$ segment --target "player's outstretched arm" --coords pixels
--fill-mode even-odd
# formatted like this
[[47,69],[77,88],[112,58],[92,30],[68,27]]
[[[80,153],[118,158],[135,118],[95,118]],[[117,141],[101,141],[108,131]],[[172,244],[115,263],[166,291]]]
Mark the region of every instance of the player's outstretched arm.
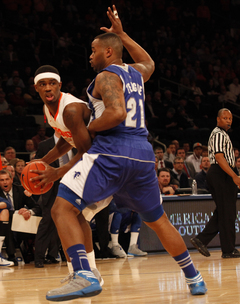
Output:
[[132,58],[134,60],[135,64],[130,64],[135,68],[142,74],[144,81],[144,82],[148,81],[154,71],[155,67],[154,61],[153,61],[151,57],[141,46],[128,36],[126,32],[123,31],[123,29],[122,24],[115,6],[114,4],[112,10],[109,6],[107,13],[108,17],[112,24],[110,28],[102,27],[100,29],[106,32],[112,32],[118,35],[121,39],[124,46],[127,50]]

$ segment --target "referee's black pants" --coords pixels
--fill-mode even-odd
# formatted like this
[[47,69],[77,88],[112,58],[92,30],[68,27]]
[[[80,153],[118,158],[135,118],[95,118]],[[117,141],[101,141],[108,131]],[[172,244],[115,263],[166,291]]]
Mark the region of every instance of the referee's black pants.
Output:
[[222,253],[229,253],[233,251],[235,247],[235,241],[236,235],[235,231],[236,211],[237,192],[238,188],[231,178],[226,172],[222,170],[220,166],[216,164],[211,166],[208,171],[206,177],[210,192],[216,205],[213,215],[202,232],[198,234],[197,238],[205,245],[206,245],[219,233],[221,247]]

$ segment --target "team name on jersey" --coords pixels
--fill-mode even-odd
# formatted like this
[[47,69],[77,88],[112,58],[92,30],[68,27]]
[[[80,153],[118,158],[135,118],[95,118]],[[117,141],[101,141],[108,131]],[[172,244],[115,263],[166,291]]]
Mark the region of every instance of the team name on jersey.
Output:
[[57,131],[63,138],[71,138],[72,136],[71,132],[69,131],[65,131],[65,132],[58,128],[54,127],[52,128]]
[[130,82],[126,84],[126,87],[128,91],[128,93],[134,92],[138,92],[139,95],[143,94],[142,93],[143,87],[140,85],[133,82]]

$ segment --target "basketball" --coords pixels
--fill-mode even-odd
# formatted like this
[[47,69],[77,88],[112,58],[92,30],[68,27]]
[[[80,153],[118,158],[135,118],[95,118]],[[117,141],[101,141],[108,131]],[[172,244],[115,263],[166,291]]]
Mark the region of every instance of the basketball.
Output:
[[31,178],[38,176],[38,174],[36,173],[30,172],[30,170],[41,170],[41,171],[45,170],[47,166],[46,163],[45,163],[41,161],[35,161],[26,165],[23,170],[21,174],[21,180],[23,188],[33,194],[38,195],[44,194],[45,193],[50,190],[53,185],[53,182],[49,183],[46,187],[47,188],[41,189],[43,188],[42,186],[35,188],[34,186],[39,183],[39,180],[34,181],[30,181]]

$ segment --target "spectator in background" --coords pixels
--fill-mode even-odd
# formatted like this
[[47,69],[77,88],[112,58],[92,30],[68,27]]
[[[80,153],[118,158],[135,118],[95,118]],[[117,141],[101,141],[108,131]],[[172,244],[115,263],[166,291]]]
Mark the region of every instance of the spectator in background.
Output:
[[7,159],[3,156],[1,154],[1,162],[3,167],[7,165],[8,163]]
[[239,156],[236,160],[235,166],[238,174],[240,177],[240,158]]
[[171,143],[168,146],[168,147],[165,153],[164,154],[163,159],[168,161],[172,163],[173,163],[173,162],[175,158],[176,148],[175,144]]
[[183,172],[185,172],[186,173],[188,178],[193,178],[195,174],[195,170],[192,163],[191,162],[187,163],[186,162],[186,153],[183,147],[181,147],[177,149],[176,153],[176,157],[180,157],[183,158],[184,161],[183,166]]
[[200,189],[206,189],[207,191],[209,190],[208,187],[206,179],[206,175],[208,170],[210,167],[211,166],[210,161],[208,156],[203,156],[201,162],[200,168],[203,169],[198,173],[196,174],[195,179],[197,183],[197,188]]
[[5,148],[4,152],[4,156],[6,159],[8,163],[13,159],[16,158],[16,151],[13,147],[9,146]]
[[21,87],[17,86],[14,89],[13,93],[10,93],[9,96],[9,101],[12,107],[14,113],[19,116],[25,116],[27,112],[27,103],[24,98],[23,96],[23,92]]
[[182,188],[188,188],[189,186],[188,178],[187,174],[183,171],[184,165],[184,160],[182,157],[176,156],[173,163],[173,169],[171,170],[171,174],[175,180],[176,179],[179,183],[179,187]]
[[208,157],[208,147],[204,145],[202,147],[202,152],[201,156],[204,157]]
[[36,135],[32,137],[32,140],[34,144],[34,149],[36,152],[38,148],[38,144],[42,141],[46,139],[47,139],[49,138],[45,135],[46,133],[46,128],[43,126],[39,125],[37,130],[37,134]]
[[190,153],[190,146],[189,142],[184,142],[183,144],[183,148],[185,151],[187,157]]
[[158,157],[158,164],[157,168],[158,170],[162,168],[166,168],[164,167],[171,169],[173,168],[173,166],[172,162],[168,161],[163,159],[164,155],[163,148],[162,149],[159,145],[159,147],[156,147],[154,150],[155,155]]
[[234,150],[235,159],[237,159],[239,157],[240,153],[239,154],[239,149],[235,147]]
[[26,164],[24,160],[22,159],[17,159],[14,165],[13,164],[15,171],[15,175],[16,179],[18,182],[18,184],[21,184],[21,174]]
[[35,151],[34,147],[34,143],[32,139],[27,139],[25,143],[25,148],[26,152],[31,152]]
[[240,100],[240,87],[239,80],[236,76],[235,78],[233,78],[232,82],[229,86],[229,90],[232,94],[236,96],[236,101],[239,102]]
[[172,195],[174,194],[176,189],[178,188],[176,185],[170,184],[171,178],[170,169],[166,168],[161,168],[159,171],[158,180],[160,191],[162,194],[169,195],[169,194]]
[[222,103],[223,104],[228,102],[229,101],[236,102],[237,98],[232,92],[228,91],[227,90],[225,85],[222,85],[220,88],[220,95],[218,97],[218,102]]
[[193,144],[193,154],[187,157],[186,159],[186,163],[187,163],[191,162],[193,165],[195,170],[195,174],[201,171],[201,168],[200,168],[202,156],[201,157],[202,151],[202,144],[198,142]]
[[25,85],[23,81],[20,77],[19,71],[18,70],[14,70],[12,73],[12,74],[11,78],[9,78],[6,84],[6,85],[9,89],[11,92],[11,88],[15,87],[17,86],[23,88],[21,89],[25,89]]
[[5,98],[6,96],[6,95],[2,88],[0,88],[0,115],[11,115],[12,113],[12,112],[8,103]]
[[36,91],[33,83],[31,84],[29,84],[26,91],[23,96],[28,108],[28,113],[31,114],[38,114],[42,115],[43,103],[39,95]]

